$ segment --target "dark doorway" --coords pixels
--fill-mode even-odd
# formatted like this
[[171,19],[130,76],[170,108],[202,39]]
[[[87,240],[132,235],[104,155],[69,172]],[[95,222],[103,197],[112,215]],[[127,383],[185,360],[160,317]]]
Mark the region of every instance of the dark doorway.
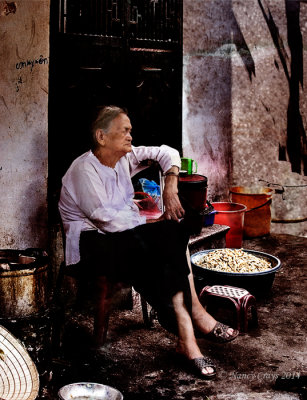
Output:
[[89,149],[89,127],[93,114],[100,105],[113,104],[127,108],[133,127],[133,145],[156,145],[167,144],[181,151],[182,44],[181,37],[182,15],[182,5],[180,0],[58,0],[52,0],[51,5],[51,38],[49,136],[49,183],[51,207],[53,199],[57,200],[62,177],[73,159]]

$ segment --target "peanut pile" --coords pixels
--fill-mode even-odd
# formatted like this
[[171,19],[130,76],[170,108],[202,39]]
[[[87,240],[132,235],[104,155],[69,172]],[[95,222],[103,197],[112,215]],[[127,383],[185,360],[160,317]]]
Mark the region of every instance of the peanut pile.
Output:
[[252,273],[266,271],[272,269],[272,264],[264,259],[253,255],[240,249],[218,249],[207,253],[194,258],[193,262],[198,266],[213,270],[225,272],[242,273]]

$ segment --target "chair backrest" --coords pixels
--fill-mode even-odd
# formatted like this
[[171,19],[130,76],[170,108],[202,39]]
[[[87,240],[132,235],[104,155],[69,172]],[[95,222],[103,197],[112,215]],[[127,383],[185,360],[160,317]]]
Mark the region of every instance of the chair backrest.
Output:
[[63,255],[65,266],[66,264],[66,255],[65,257],[66,249],[65,251],[66,247],[66,237],[63,224],[62,219],[60,219],[60,229],[62,241]]
[[163,175],[161,168],[159,168],[159,172],[160,190],[161,194],[160,199],[160,207],[162,214],[165,212],[165,209],[163,201],[163,193],[165,185],[165,177]]
[[61,264],[60,268],[60,272],[64,275],[70,276],[76,278],[74,279],[78,279],[79,273],[79,269],[75,268],[77,267],[73,265],[71,266],[69,265],[68,267],[66,264],[66,255],[65,257],[66,251],[66,237],[62,220],[60,220],[60,228],[62,241],[63,253],[63,261]]

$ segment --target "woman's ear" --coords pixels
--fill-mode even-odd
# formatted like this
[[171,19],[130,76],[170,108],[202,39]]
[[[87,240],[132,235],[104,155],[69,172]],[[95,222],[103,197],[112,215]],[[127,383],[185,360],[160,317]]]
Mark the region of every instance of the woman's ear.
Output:
[[99,143],[102,147],[105,143],[104,136],[105,135],[103,130],[101,129],[97,129],[95,134],[96,136],[97,143]]

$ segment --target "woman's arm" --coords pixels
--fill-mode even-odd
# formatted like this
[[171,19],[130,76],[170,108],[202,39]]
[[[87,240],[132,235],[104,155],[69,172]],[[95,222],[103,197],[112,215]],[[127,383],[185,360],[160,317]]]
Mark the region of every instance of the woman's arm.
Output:
[[178,196],[178,189],[179,169],[177,166],[173,166],[164,174],[165,178],[164,177],[165,181],[163,193],[163,200],[165,211],[158,219],[151,219],[147,220],[147,223],[157,222],[166,219],[170,220],[172,219],[179,222],[182,217],[183,219],[185,211],[182,206]]
[[172,219],[178,221],[184,216],[184,210],[180,202],[178,195],[179,168],[176,166],[172,166],[165,174],[165,185],[163,193],[163,200],[165,208],[164,217],[166,219]]
[[133,176],[142,170],[148,167],[152,161],[156,162],[160,165],[161,169],[164,173],[170,170],[172,166],[180,167],[181,163],[180,155],[178,151],[166,145],[161,145],[160,147],[156,146],[140,146],[136,147],[132,146],[132,151],[127,155],[128,157],[130,171],[130,175]]

